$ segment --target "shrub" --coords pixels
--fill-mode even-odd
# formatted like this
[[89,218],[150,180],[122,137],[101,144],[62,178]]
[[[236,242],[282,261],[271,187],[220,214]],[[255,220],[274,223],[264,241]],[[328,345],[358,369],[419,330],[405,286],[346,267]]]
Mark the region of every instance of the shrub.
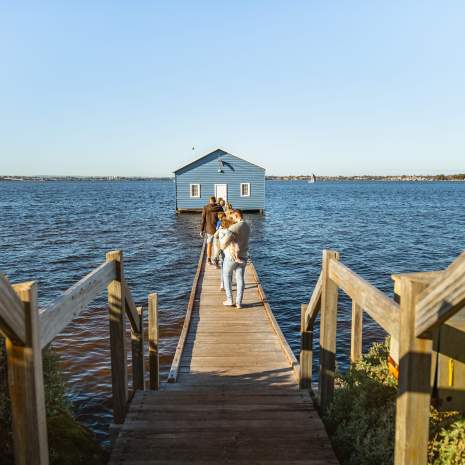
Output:
[[344,465],[393,465],[393,444],[395,417],[395,400],[396,394],[395,379],[389,375],[387,364],[388,346],[384,344],[374,344],[368,353],[344,375],[338,375],[338,387],[335,391],[334,400],[325,418],[326,425],[331,436],[335,450]]
[[[375,343],[361,360],[355,364],[344,374],[338,374],[336,382],[339,387],[335,390],[333,402],[324,420],[336,452],[342,465],[392,465],[394,453],[395,421],[395,403],[397,392],[397,382],[389,373],[387,362],[389,351],[389,344],[387,340],[384,344]],[[465,417],[457,412],[441,412],[431,409],[430,424],[430,440],[428,448],[428,463],[432,465],[463,465],[465,461]]]
[[429,443],[429,452],[428,450],[429,462],[432,465],[463,465],[465,462],[465,418],[456,412],[438,414],[435,410],[431,417],[431,439]]

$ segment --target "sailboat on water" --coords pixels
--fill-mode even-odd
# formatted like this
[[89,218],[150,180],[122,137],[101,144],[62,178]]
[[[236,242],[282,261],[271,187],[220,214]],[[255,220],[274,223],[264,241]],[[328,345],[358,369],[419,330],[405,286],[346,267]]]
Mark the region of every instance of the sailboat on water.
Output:
[[316,178],[315,173],[314,175],[313,172],[311,177],[308,181],[308,183],[314,183],[316,182]]

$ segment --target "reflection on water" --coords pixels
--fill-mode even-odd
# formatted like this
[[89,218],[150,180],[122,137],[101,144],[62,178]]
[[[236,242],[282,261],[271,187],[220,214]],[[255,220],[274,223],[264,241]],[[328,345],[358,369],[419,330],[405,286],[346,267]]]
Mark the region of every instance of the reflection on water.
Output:
[[[159,297],[162,375],[167,373],[180,331],[201,244],[198,232],[200,219],[198,214],[174,215],[174,185],[170,182],[108,182],[0,183],[0,271],[5,272],[13,282],[38,279],[40,304],[44,306],[104,260],[106,251],[121,248],[124,252],[125,274],[137,305],[146,305],[148,292],[157,292]],[[392,294],[390,274],[404,271],[429,270],[445,267],[465,246],[465,183],[337,183],[267,182],[267,214],[248,216],[252,226],[251,254],[272,308],[293,350],[297,352],[299,342],[300,304],[307,301],[320,272],[322,248],[340,250],[344,262],[383,291]],[[111,415],[110,363],[106,296],[102,295],[53,342],[61,354],[70,388],[70,395],[80,420],[92,427],[101,441],[106,441]],[[338,366],[347,367],[350,327],[350,301],[341,295],[338,325]],[[378,326],[365,317],[364,346],[384,336]]]

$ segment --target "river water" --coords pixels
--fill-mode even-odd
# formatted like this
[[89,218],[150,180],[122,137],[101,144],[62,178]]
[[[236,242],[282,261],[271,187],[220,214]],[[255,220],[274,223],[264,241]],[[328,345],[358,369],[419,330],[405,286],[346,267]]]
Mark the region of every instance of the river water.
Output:
[[[157,292],[159,296],[162,377],[167,373],[180,331],[201,245],[199,234],[199,214],[174,214],[174,183],[167,181],[82,181],[78,182],[0,182],[0,271],[8,275],[11,281],[37,280],[39,285],[39,301],[42,308],[103,261],[108,250],[123,249],[126,277],[137,305],[145,305],[148,292]],[[448,265],[465,247],[465,182],[396,183],[392,182],[325,182],[317,183],[268,181],[266,188],[266,212],[264,216],[248,215],[252,227],[251,254],[274,313],[293,350],[297,353],[299,344],[300,304],[308,301],[320,271],[322,250],[328,248],[340,251],[342,261],[381,290],[392,296],[391,273],[441,269]],[[70,397],[80,421],[90,427],[105,445],[108,440],[108,425],[111,421],[111,390],[107,312],[105,308],[106,296],[102,295],[52,343],[62,357]],[[347,365],[349,345],[351,308],[348,299],[341,295],[338,325],[338,367],[343,370]],[[363,347],[385,336],[382,330],[366,316]]]

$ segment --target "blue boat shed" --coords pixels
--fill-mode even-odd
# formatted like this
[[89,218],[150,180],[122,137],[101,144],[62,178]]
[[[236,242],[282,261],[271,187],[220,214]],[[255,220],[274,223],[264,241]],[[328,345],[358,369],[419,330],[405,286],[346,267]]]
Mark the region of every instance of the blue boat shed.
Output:
[[211,196],[223,199],[231,203],[233,207],[250,212],[254,211],[263,213],[265,206],[265,169],[220,149],[218,149],[174,171],[176,190],[176,212],[201,211],[204,205],[208,203]]

